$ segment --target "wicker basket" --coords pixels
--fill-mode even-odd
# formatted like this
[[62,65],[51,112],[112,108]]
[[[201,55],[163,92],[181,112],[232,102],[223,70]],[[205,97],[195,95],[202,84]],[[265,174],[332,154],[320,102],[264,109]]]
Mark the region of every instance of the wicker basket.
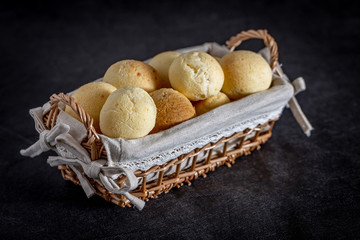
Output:
[[[142,179],[142,184],[136,189],[129,193],[143,200],[148,200],[156,197],[161,193],[167,193],[174,187],[180,187],[185,183],[191,186],[191,180],[196,179],[200,176],[206,178],[208,171],[215,171],[216,168],[225,164],[229,167],[235,163],[236,158],[241,156],[250,154],[254,149],[260,149],[260,145],[264,143],[271,137],[275,119],[254,128],[239,132],[229,137],[224,137],[215,143],[209,143],[200,149],[198,148],[188,153],[170,161],[163,165],[153,167],[145,171],[136,171],[135,176]],[[96,194],[102,197],[106,200],[114,203],[122,207],[131,206],[130,201],[123,195],[111,193],[93,179],[87,178],[96,190]],[[96,140],[90,141],[86,138],[82,143],[83,147],[87,149],[95,156],[97,155],[97,159],[106,159],[106,153],[101,142],[94,138],[88,138]],[[75,173],[66,165],[61,165],[57,167],[61,172],[63,179],[71,181],[77,185],[81,185]],[[71,97],[62,94],[52,96],[53,101],[71,102]],[[191,160],[191,167],[185,170],[181,170],[181,163]],[[164,176],[165,171],[176,165],[176,172],[168,176]],[[236,149],[228,150],[228,142],[232,140],[237,142]],[[150,182],[147,182],[147,175],[158,173],[158,178]],[[202,153],[206,154],[205,160],[201,162],[197,162],[197,156]],[[121,177],[116,180],[120,187],[123,186],[126,177]],[[216,147],[220,147],[223,152],[214,154],[212,150]],[[47,114],[43,120],[48,123],[50,118]],[[250,138],[246,138],[251,135],[255,135]]]
[[[274,124],[277,119],[273,119],[252,129],[248,129],[234,134],[228,137],[222,137],[219,141],[207,144],[201,148],[197,148],[189,152],[169,161],[162,165],[154,166],[144,171],[139,170],[134,172],[135,176],[140,180],[141,184],[135,189],[130,192],[133,196],[146,201],[151,198],[157,197],[159,194],[168,192],[174,187],[180,187],[185,183],[191,186],[191,181],[201,176],[205,178],[209,171],[213,171],[218,167],[224,165],[231,167],[239,156],[250,154],[254,149],[260,149],[260,145],[263,144],[271,137]],[[43,116],[43,121],[47,129],[52,129],[56,124],[56,120],[59,113],[59,105],[60,103],[70,106],[79,116],[87,131],[87,137],[83,140],[81,144],[90,154],[92,160],[103,159],[107,159],[107,154],[103,144],[92,124],[94,120],[69,96],[60,92],[60,94],[55,94],[50,97],[50,110],[47,114]],[[226,42],[228,49],[232,50],[236,47],[244,40],[254,38],[263,40],[265,45],[270,51],[270,66],[275,72],[276,70],[278,55],[277,45],[273,38],[268,34],[266,30],[250,30],[248,31],[243,31]],[[93,179],[85,176],[95,190],[96,194],[111,202],[122,207],[131,206],[130,201],[123,195],[110,192],[103,186]],[[71,181],[77,185],[81,185],[76,173],[67,165],[61,165],[57,167],[61,172],[63,179]],[[125,184],[126,176],[121,175],[116,179],[116,183],[121,187]],[[185,161],[190,162],[190,166],[186,169],[182,169],[181,164]],[[149,181],[147,180],[150,173],[153,177],[156,173],[157,179]],[[173,173],[166,175],[167,170],[177,168]],[[199,162],[198,157],[201,154],[203,160]],[[231,141],[231,148],[228,146]]]

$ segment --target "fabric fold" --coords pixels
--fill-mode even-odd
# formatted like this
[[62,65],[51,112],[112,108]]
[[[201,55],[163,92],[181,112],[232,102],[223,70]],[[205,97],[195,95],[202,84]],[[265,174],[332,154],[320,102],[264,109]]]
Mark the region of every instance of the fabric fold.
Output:
[[[112,193],[124,195],[134,206],[140,210],[142,210],[145,204],[144,201],[132,195],[129,191],[134,190],[138,185],[138,181],[136,177],[133,172],[127,169],[121,168],[107,167],[106,165],[107,161],[103,159],[89,162],[84,162],[78,159],[71,159],[58,156],[50,156],[47,161],[50,166],[68,165],[74,171],[78,178],[84,191],[88,197],[94,195],[95,190],[89,181],[87,177],[91,178],[95,179],[99,179],[101,183],[108,191]],[[115,180],[119,175],[126,175],[126,180],[124,186],[120,187]],[[87,176],[86,178],[83,174],[83,173]]]
[[43,152],[50,150],[55,150],[58,145],[70,151],[74,156],[85,160],[89,163],[91,161],[88,153],[81,145],[77,140],[76,141],[70,133],[69,135],[70,126],[66,124],[62,123],[58,123],[50,130],[46,130],[42,131],[39,135],[39,140],[32,145],[26,149],[22,149],[20,152],[21,155],[26,156],[33,157],[37,156]]

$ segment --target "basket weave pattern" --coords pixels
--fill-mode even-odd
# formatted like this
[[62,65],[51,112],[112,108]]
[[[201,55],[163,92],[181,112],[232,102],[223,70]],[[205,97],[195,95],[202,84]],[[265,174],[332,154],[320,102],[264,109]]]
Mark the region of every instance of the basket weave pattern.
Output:
[[[181,187],[185,183],[191,186],[191,181],[201,176],[205,178],[208,172],[213,171],[218,167],[224,165],[231,166],[239,156],[250,154],[253,150],[257,149],[271,137],[274,124],[277,119],[275,119],[251,129],[247,129],[228,137],[224,137],[214,143],[209,143],[202,147],[189,152],[169,161],[163,165],[155,166],[145,171],[135,171],[135,175],[141,183],[139,187],[130,192],[134,196],[146,201],[151,198],[155,198],[161,193],[167,193],[174,187]],[[82,107],[75,102],[73,98],[65,94],[62,93],[58,94],[53,94],[50,98],[50,112],[43,119],[46,127],[51,130],[56,124],[56,118],[59,113],[59,103],[65,104],[71,107],[79,116],[84,125],[87,130],[87,137],[82,141],[82,145],[90,154],[92,160],[103,159],[107,159],[107,154],[99,136],[93,126],[93,119],[86,113]],[[278,57],[278,52],[277,45],[273,38],[268,34],[266,30],[250,30],[239,33],[226,42],[228,48],[232,50],[236,47],[244,40],[252,38],[263,39],[265,45],[270,49],[270,66],[275,71]],[[102,186],[92,179],[88,178],[90,182],[96,191],[96,194],[111,202],[122,207],[131,206],[130,202],[125,196],[109,192]],[[74,172],[66,165],[61,165],[57,167],[61,172],[63,179],[71,181],[77,185],[81,184]],[[124,184],[126,177],[122,175],[116,180],[120,187]],[[185,161],[189,161],[191,164],[189,168],[182,170],[180,165]],[[147,179],[150,174],[152,175],[157,174],[157,179],[148,182]],[[164,174],[171,168],[176,168],[175,172],[169,175]],[[236,142],[236,147],[229,148],[229,141]],[[199,162],[197,157],[201,154],[205,157]],[[214,148],[221,149],[221,151],[214,151]]]

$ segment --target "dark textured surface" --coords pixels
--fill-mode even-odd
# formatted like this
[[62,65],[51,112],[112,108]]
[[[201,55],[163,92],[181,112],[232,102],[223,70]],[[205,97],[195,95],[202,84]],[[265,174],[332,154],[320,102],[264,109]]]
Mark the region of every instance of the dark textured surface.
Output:
[[[104,239],[154,238],[171,239],[228,239],[232,238],[255,239],[351,239],[360,238],[360,181],[359,74],[360,17],[355,5],[345,2],[317,2],[293,4],[282,1],[276,3],[252,1],[248,3],[220,1],[212,6],[205,1],[199,3],[182,1],[178,3],[130,2],[80,3],[52,2],[2,4],[0,12],[1,37],[0,42],[1,103],[0,134],[1,143],[0,180],[0,238],[51,239],[57,238]],[[306,81],[308,89],[297,97],[315,130],[310,138],[304,136],[288,109],[275,126],[273,137],[262,148],[249,156],[240,158],[232,168],[222,167],[205,178],[195,181],[191,187],[186,186],[149,201],[142,212],[129,208],[124,209],[106,202],[98,197],[87,199],[81,188],[62,180],[60,172],[46,164],[47,153],[33,159],[21,157],[18,152],[38,139],[28,109],[44,104],[52,93],[67,92],[103,75],[108,66],[121,58],[146,59],[159,52],[214,41],[223,43],[232,35],[251,28],[267,28],[277,41],[280,49],[280,60],[286,73],[293,79],[302,75]],[[259,49],[263,45],[258,41],[243,44],[242,48]]]

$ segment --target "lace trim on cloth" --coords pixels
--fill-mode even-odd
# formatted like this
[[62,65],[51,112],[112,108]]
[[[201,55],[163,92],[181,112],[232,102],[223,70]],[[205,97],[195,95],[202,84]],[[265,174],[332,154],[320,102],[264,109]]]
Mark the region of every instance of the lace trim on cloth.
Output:
[[113,165],[116,166],[130,169],[134,171],[139,170],[145,171],[154,166],[164,164],[170,160],[174,159],[180,156],[180,155],[188,153],[197,148],[200,148],[211,142],[214,143],[218,141],[223,137],[228,137],[238,132],[242,131],[246,129],[251,129],[255,127],[260,124],[263,124],[270,120],[274,120],[282,113],[283,107],[269,114],[265,114],[252,118],[248,119],[244,121],[233,125],[223,130],[219,131],[207,136],[202,137],[186,144],[172,149],[172,151],[164,153],[158,153],[154,155],[140,161],[136,161],[132,162],[128,161],[124,162],[114,162]]

